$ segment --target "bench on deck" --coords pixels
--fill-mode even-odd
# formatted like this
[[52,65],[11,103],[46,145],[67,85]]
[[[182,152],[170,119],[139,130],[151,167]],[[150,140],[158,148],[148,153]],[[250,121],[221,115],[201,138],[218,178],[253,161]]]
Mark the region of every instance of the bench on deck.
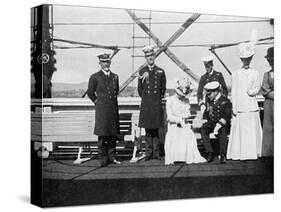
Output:
[[[97,154],[97,146],[98,136],[93,134],[94,128],[94,119],[95,115],[94,111],[58,111],[60,112],[40,113],[33,113],[31,117],[31,129],[32,133],[31,137],[34,144],[34,150],[42,153],[44,151],[51,153],[50,157],[63,158],[72,157],[82,152],[80,147],[83,147],[83,150],[88,150],[83,152],[83,155],[91,156]],[[126,150],[126,145],[133,147],[133,143],[135,138],[134,131],[132,128],[132,113],[120,113],[120,119],[119,123],[120,127],[120,135],[118,135],[117,153],[124,154]]]

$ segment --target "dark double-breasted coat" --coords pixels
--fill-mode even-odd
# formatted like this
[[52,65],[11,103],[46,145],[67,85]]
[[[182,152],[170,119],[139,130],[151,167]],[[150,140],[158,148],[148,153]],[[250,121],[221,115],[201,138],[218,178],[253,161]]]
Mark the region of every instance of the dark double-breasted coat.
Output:
[[95,104],[95,123],[94,134],[101,136],[116,136],[119,132],[119,121],[118,104],[117,97],[119,90],[119,79],[117,74],[110,72],[110,77],[106,76],[101,69],[100,71],[92,75],[89,80],[88,87],[88,96]]
[[139,126],[148,129],[154,129],[159,128],[164,126],[163,113],[163,109],[161,103],[161,99],[164,97],[166,89],[166,78],[165,73],[163,69],[155,65],[150,70],[148,65],[139,71],[139,75],[141,76],[138,81],[138,92],[141,99],[140,113],[139,122]]
[[264,76],[261,89],[261,94],[263,95],[265,99],[264,104],[264,109],[263,130],[262,151],[262,156],[273,156],[274,144],[274,73],[271,69],[271,71],[264,73]]
[[227,150],[227,136],[230,130],[230,121],[232,114],[232,105],[229,99],[225,96],[221,95],[217,100],[208,104],[206,109],[203,115],[203,118],[208,120],[201,128],[201,134],[203,142],[205,149],[206,152],[211,153],[213,152],[213,147],[212,147],[210,139],[209,134],[213,132],[217,124],[221,124],[221,128],[218,131],[217,138],[218,136],[219,146],[219,153],[221,154],[225,154]]
[[218,72],[214,70],[213,69],[213,73],[210,75],[207,73],[201,76],[198,87],[197,96],[197,98],[199,106],[203,103],[205,103],[203,99],[203,93],[204,87],[207,83],[215,81],[218,81],[220,83],[222,91],[222,94],[227,97],[228,96],[228,92],[226,84],[223,76],[222,73]]
[[212,132],[218,122],[222,127],[225,127],[229,129],[230,129],[230,122],[232,115],[232,105],[229,99],[226,97],[222,95],[221,95],[219,99],[218,99],[214,102],[209,103],[203,115],[203,119],[207,119],[209,121],[204,124],[204,125],[209,127]]

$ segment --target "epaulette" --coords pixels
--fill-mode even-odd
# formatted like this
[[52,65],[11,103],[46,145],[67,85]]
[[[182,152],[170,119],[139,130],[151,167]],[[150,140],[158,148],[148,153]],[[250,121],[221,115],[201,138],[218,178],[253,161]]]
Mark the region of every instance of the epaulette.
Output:
[[147,66],[143,67],[139,72],[139,75],[141,75],[146,71],[148,70],[146,70]]

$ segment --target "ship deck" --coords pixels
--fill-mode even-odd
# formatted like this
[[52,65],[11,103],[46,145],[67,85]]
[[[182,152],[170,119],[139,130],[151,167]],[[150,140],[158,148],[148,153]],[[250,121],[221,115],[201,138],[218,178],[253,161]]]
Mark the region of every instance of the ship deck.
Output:
[[120,165],[111,164],[106,167],[98,167],[98,160],[91,160],[79,165],[73,164],[73,160],[43,160],[43,184],[44,188],[43,199],[43,205],[47,207],[72,205],[81,204],[101,204],[110,203],[164,200],[186,198],[196,198],[256,194],[273,193],[273,158],[262,158],[257,160],[235,161],[229,160],[224,164],[220,164],[218,159],[211,163],[189,164],[180,163],[173,165],[165,165],[163,160],[154,160],[136,163],[132,163],[125,161]]

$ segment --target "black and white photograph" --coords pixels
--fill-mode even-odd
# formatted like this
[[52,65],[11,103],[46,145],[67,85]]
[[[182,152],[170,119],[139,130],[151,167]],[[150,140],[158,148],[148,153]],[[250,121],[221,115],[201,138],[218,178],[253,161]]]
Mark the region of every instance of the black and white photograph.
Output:
[[31,118],[31,202],[41,207],[50,207],[97,204],[120,203],[245,195],[266,194],[274,193],[274,17],[257,17],[151,10],[107,8],[88,6],[44,4],[31,8],[31,70],[30,74]]
[[1,64],[2,70],[1,91],[1,164],[0,187],[1,211],[38,211],[44,208],[56,211],[144,211],[150,210],[167,211],[275,211],[280,201],[280,135],[279,95],[274,95],[274,90],[279,90],[279,72],[274,73],[274,67],[280,69],[280,61],[273,58],[280,55],[280,13],[276,1],[270,0],[262,2],[243,1],[203,0],[192,1],[176,0],[172,1],[84,0],[56,0],[42,1],[38,0],[22,1],[13,0],[3,2],[1,9]]

